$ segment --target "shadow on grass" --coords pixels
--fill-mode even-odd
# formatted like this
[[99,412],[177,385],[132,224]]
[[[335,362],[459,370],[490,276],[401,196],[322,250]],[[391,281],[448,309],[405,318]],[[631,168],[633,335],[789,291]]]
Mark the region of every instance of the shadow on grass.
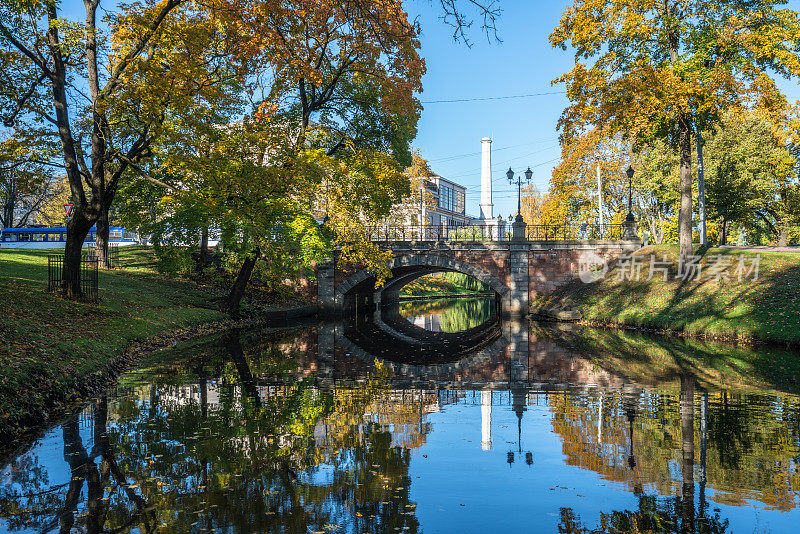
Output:
[[[758,277],[752,272],[736,273],[740,256],[738,252],[725,249],[704,249],[698,255],[704,256],[700,278],[678,279],[676,275],[677,254],[666,247],[644,249],[638,253],[646,259],[639,280],[619,280],[617,267],[613,269],[601,280],[588,285],[576,280],[558,289],[545,299],[547,304],[569,299],[582,311],[586,319],[631,325],[691,334],[745,340],[758,340],[800,346],[800,259],[797,255],[774,253],[744,253],[745,269],[751,268],[753,261],[759,261]],[[664,253],[674,262],[667,280],[659,273],[647,281],[650,254],[655,254],[660,262]],[[720,279],[711,276],[710,265],[721,257],[729,266]]]

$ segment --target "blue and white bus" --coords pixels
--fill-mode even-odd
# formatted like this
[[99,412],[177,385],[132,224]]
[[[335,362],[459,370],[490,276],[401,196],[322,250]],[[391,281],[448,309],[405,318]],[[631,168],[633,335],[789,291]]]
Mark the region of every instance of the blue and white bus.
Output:
[[[67,227],[20,227],[18,228],[5,228],[0,231],[0,247],[6,248],[27,249],[64,248]],[[138,244],[138,234],[121,227],[109,227],[109,245],[118,246],[128,246]],[[92,227],[86,237],[84,243],[85,245],[94,244],[96,239],[96,227]]]

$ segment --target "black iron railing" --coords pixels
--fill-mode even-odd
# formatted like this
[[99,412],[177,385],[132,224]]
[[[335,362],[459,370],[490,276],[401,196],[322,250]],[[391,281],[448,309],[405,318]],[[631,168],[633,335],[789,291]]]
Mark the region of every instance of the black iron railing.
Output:
[[[90,253],[82,254],[80,265],[80,281],[82,298],[89,301],[98,301],[98,283],[99,279],[98,272],[99,260],[96,255]],[[63,272],[64,254],[48,255],[48,291],[55,291],[60,290],[63,279]]]
[[574,241],[608,239],[622,239],[624,228],[623,224],[579,224],[575,225],[528,225],[526,228],[526,239],[532,241]]
[[[359,228],[333,228],[334,235],[342,239],[359,236],[375,242],[404,241],[435,241],[458,242],[506,241],[513,239],[512,227],[509,223],[504,225],[415,225],[375,226]],[[527,225],[525,239],[532,241],[558,241],[608,239],[621,239],[623,234],[623,224],[608,224],[604,225],[590,224],[580,225]]]

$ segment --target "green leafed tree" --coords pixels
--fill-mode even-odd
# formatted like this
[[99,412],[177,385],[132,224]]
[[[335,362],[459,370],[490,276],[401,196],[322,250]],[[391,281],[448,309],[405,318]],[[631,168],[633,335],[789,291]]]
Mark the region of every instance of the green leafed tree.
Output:
[[152,147],[167,123],[179,114],[204,118],[207,110],[216,107],[230,81],[242,75],[236,54],[230,54],[237,42],[218,16],[214,5],[180,0],[152,0],[109,6],[99,0],[84,1],[84,17],[76,21],[66,17],[60,1],[0,1],[0,63],[4,66],[0,84],[3,121],[7,128],[15,125],[26,130],[39,129],[41,137],[57,139],[75,210],[67,225],[62,291],[67,297],[80,298],[80,249],[91,227],[97,223],[101,260],[107,246],[109,209],[122,182],[152,155]]
[[732,224],[736,223],[749,231],[765,226],[767,234],[786,244],[786,220],[792,208],[783,200],[796,189],[797,162],[782,138],[782,129],[761,110],[738,110],[724,113],[720,123],[706,143],[707,163],[707,191],[709,216],[719,222],[719,243],[725,245]]

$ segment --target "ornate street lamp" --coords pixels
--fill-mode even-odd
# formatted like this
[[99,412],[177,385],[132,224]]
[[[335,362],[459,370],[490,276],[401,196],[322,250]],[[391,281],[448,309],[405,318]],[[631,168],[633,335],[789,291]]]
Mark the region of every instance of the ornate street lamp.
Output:
[[630,164],[627,170],[626,169],[626,174],[629,179],[629,194],[628,209],[628,213],[626,217],[626,222],[630,223],[635,222],[635,218],[632,212],[632,178],[634,174],[634,170]]
[[[523,222],[523,218],[521,214],[521,186],[523,182],[522,175],[518,175],[516,181],[514,179],[514,172],[510,167],[506,174],[510,184],[514,186],[515,182],[518,187],[518,211],[514,221],[519,222]],[[532,177],[533,171],[529,168],[524,172],[526,183],[530,183]]]

